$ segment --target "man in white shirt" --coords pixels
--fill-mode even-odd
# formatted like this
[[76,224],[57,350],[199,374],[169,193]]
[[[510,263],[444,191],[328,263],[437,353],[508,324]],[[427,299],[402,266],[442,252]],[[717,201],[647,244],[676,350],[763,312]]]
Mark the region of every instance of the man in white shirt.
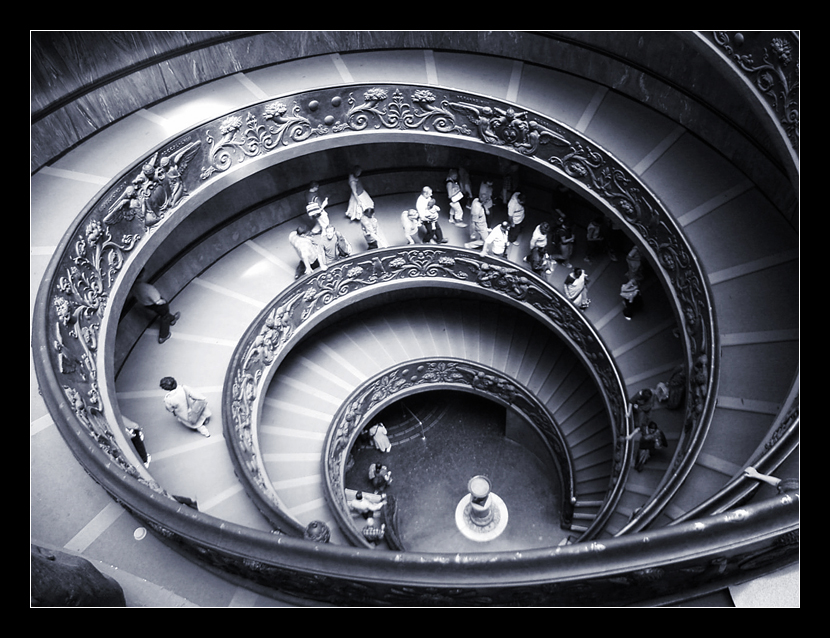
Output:
[[480,255],[492,255],[505,258],[508,244],[507,240],[509,224],[508,222],[503,222],[500,225],[495,227],[490,233],[485,241]]
[[438,243],[446,243],[449,241],[443,236],[443,232],[438,221],[438,214],[440,209],[435,203],[433,196],[433,192],[430,187],[425,186],[416,201],[416,209],[419,215],[419,218],[424,227],[426,232],[423,238],[423,243],[428,243],[434,240]]
[[480,248],[490,233],[487,223],[486,212],[479,199],[473,198],[471,208],[471,230],[470,237],[471,241],[465,244],[465,248]]
[[429,207],[429,202],[433,196],[433,191],[429,186],[425,186],[422,190],[416,201],[416,208],[422,220]]

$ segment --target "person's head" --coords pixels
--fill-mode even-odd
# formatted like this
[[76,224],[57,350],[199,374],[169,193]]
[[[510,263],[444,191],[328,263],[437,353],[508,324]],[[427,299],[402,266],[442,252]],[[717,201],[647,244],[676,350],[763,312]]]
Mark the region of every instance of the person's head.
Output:
[[362,492],[361,491],[357,491],[359,492],[356,492],[355,499],[358,500],[362,500],[363,496]]
[[582,276],[583,272],[584,271],[580,268],[576,268],[574,271],[574,275],[576,279],[577,279]]
[[174,390],[177,386],[177,382],[173,377],[167,376],[160,379],[160,387],[166,391],[170,391]]
[[548,234],[550,231],[550,224],[547,222],[542,222],[539,227],[541,233]]
[[328,225],[325,229],[325,234],[328,239],[330,239],[334,237],[336,230],[334,226],[330,225]]
[[357,177],[361,175],[362,171],[362,167],[358,165],[354,165],[352,169],[352,174]]
[[432,189],[428,186],[424,186],[422,190],[422,195],[426,198],[431,198],[433,193]]
[[428,202],[428,207],[433,207],[436,205],[436,201],[434,198],[430,198]]
[[298,235],[303,235],[307,234],[308,230],[307,226],[303,224],[302,224],[298,226],[296,231]]

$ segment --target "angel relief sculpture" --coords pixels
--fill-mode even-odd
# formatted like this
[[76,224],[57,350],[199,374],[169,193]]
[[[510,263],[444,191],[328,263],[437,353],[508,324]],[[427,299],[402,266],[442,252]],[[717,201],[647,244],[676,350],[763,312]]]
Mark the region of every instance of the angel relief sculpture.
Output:
[[475,126],[481,139],[488,144],[512,146],[516,150],[525,155],[534,155],[540,145],[552,141],[558,145],[569,146],[568,140],[559,133],[543,126],[538,122],[528,118],[528,113],[516,111],[512,108],[502,109],[495,107],[465,103],[452,103],[451,107],[465,114]]
[[130,221],[137,218],[143,220],[145,228],[152,227],[162,219],[165,213],[174,208],[188,195],[183,177],[191,160],[196,154],[201,143],[197,140],[170,154],[160,157],[158,152],[147,162],[118,199],[109,209],[103,221],[108,225],[113,225],[122,221]]

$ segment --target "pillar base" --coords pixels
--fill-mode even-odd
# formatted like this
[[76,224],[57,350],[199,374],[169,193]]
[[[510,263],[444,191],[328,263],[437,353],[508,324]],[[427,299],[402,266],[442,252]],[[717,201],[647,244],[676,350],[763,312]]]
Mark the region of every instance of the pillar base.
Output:
[[488,522],[482,525],[474,520],[472,514],[472,495],[468,494],[457,504],[455,515],[456,525],[463,535],[469,539],[480,542],[490,541],[498,537],[505,530],[508,520],[508,511],[502,499],[495,494],[489,493],[491,516],[488,517]]

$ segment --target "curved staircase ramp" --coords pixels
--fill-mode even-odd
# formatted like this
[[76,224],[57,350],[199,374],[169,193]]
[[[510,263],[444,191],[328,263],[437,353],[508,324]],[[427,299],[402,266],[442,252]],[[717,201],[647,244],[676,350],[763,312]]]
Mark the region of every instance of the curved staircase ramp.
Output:
[[[721,339],[722,368],[712,428],[699,455],[697,465],[664,515],[671,519],[700,503],[700,494],[709,494],[740,473],[744,463],[756,450],[759,437],[744,436],[742,432],[766,432],[790,389],[797,358],[798,326],[797,304],[780,302],[792,298],[792,282],[797,280],[798,256],[795,236],[772,205],[724,160],[694,139],[682,135],[670,135],[673,141],[640,166],[641,176],[675,213],[706,269],[713,292]],[[134,347],[120,377],[118,402],[123,413],[139,423],[158,422],[158,392],[142,382],[130,388],[126,382],[156,378],[160,369],[187,369],[189,381],[215,399],[221,390],[207,369],[215,361],[223,360],[234,343],[232,325],[244,325],[256,312],[255,307],[272,294],[253,287],[248,295],[235,282],[224,287],[211,281],[211,267],[182,290],[175,302],[184,308],[222,307],[222,312],[185,312],[173,339],[162,349]],[[162,445],[153,456],[152,477],[174,493],[197,495],[202,511],[258,529],[269,528],[240,494],[242,488],[227,479],[232,472],[217,435],[197,443],[176,429],[160,427],[155,443]],[[620,342],[615,351],[620,362],[631,360],[672,333],[670,325],[656,325],[653,334]],[[665,379],[675,361],[652,360],[653,366],[635,369],[625,377],[632,391]],[[276,252],[265,252],[256,238],[234,253],[235,257],[269,254],[257,266],[274,271],[273,282],[285,279],[287,262]],[[618,135],[620,122],[614,119],[614,101],[610,95],[587,128],[613,151],[614,139],[603,126],[613,121]],[[633,513],[653,491],[632,474],[626,493]],[[664,124],[659,116],[643,111],[625,125],[643,132],[665,130],[665,126],[644,126],[645,122]],[[683,421],[660,409],[661,427],[667,422],[670,438],[679,436]],[[610,344],[619,333],[603,327],[610,324],[603,315],[594,319]],[[693,189],[678,189],[673,176],[679,165]],[[651,461],[644,472],[664,473],[659,460]],[[199,468],[210,467],[215,483],[205,482]],[[737,226],[747,230],[738,242],[730,241]],[[470,348],[482,348],[480,340]],[[148,347],[154,334],[147,334]],[[335,397],[319,397],[324,402]],[[555,73],[551,79],[562,81]]]
[[[583,483],[599,485],[598,495],[603,499],[610,480],[613,447],[604,405],[591,378],[560,340],[531,320],[499,304],[443,299],[419,299],[399,302],[327,328],[299,352],[290,354],[270,383],[258,427],[267,437],[260,436],[261,453],[268,463],[267,470],[283,502],[303,526],[318,519],[336,527],[324,504],[325,487],[320,478],[323,438],[337,410],[358,384],[402,362],[431,357],[455,357],[495,368],[529,388],[535,386],[544,391],[544,404],[571,441],[597,440],[591,454],[582,455],[574,469],[577,495],[583,492]],[[527,336],[531,334],[534,356],[528,357]],[[480,350],[481,343],[494,343],[494,350]],[[466,318],[478,324],[472,334]],[[289,429],[279,424],[292,424]]]
[[[537,353],[527,358],[531,334],[546,343],[552,338],[527,319],[521,320],[515,310],[497,308],[476,319],[477,344],[467,340],[464,313],[458,313],[464,295],[496,295],[547,322],[546,330],[556,330],[573,343],[582,343],[583,364],[590,364],[594,378],[568,360],[564,373],[545,363],[539,380],[532,381],[548,399],[554,422],[561,422],[574,431],[587,419],[597,428],[595,417],[602,409],[624,401],[624,389],[614,385],[617,374],[598,339],[571,304],[533,277],[464,251],[450,248],[410,247],[357,255],[303,280],[270,302],[246,331],[228,368],[225,396],[225,429],[231,433],[229,442],[240,473],[246,474],[251,487],[265,486],[261,494],[252,495],[266,511],[280,512],[290,508],[270,486],[268,462],[320,458],[319,439],[331,426],[333,410],[345,400],[344,391],[394,365],[408,362],[420,353],[428,357],[456,357],[468,360],[474,350],[489,367],[524,379],[523,365],[538,366]],[[269,425],[302,424],[289,430],[303,432],[303,454],[265,451],[258,426],[263,414],[278,408],[283,411],[269,421]],[[288,353],[300,337],[320,344],[304,350],[299,366],[304,378],[291,377],[265,397]],[[374,296],[391,305],[411,306],[411,320],[392,326],[385,307],[365,305]],[[319,483],[317,467],[305,472],[305,479],[293,474],[299,465],[290,462],[289,477],[277,470],[279,486]],[[413,305],[408,299],[391,301],[394,289],[414,296],[426,286],[443,291],[443,298]],[[345,310],[357,316],[345,331],[342,322],[332,322]],[[299,391],[316,387],[322,401],[305,401]],[[619,467],[606,462],[604,469],[606,484]],[[556,449],[566,449],[570,446],[558,440],[550,444]],[[282,449],[296,449],[300,443],[296,438]],[[597,395],[597,382],[604,384],[606,395]],[[307,352],[324,353],[324,364]],[[315,385],[312,373],[326,371]],[[560,347],[553,353],[561,359]],[[285,525],[296,528],[296,520]],[[557,461],[570,468],[571,462]],[[459,321],[448,321],[453,314]]]

